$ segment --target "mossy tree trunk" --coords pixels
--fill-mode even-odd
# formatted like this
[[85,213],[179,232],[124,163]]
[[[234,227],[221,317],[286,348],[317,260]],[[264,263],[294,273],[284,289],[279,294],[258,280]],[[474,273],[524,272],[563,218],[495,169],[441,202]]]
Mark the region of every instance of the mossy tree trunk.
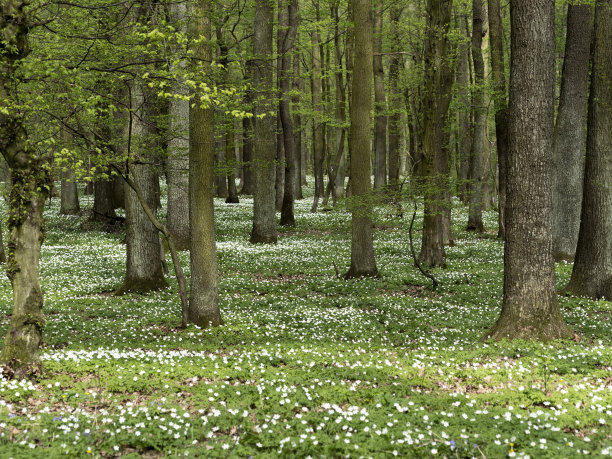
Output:
[[552,152],[554,112],[555,45],[554,26],[554,0],[516,0],[511,3],[511,66],[509,100],[509,147],[506,231],[504,258],[504,286],[502,310],[499,319],[483,338],[504,339],[531,339],[546,340],[571,337],[571,333],[564,322],[560,312],[556,290],[554,261],[552,251]]
[[589,5],[573,5],[568,5],[566,42],[561,84],[559,104],[554,136],[553,213],[553,252],[556,260],[573,260],[575,253],[579,234],[583,185],[584,157],[586,146],[586,130],[589,63],[591,36],[593,20],[593,8]]
[[373,11],[374,26],[373,45],[374,99],[374,112],[375,116],[374,125],[374,189],[381,189],[386,185],[387,163],[387,117],[384,113],[386,109],[386,101],[382,49],[383,19],[384,8],[382,0],[376,0]]
[[351,205],[352,215],[351,263],[349,271],[345,274],[345,278],[350,278],[368,276],[379,276],[375,261],[373,242],[373,235],[370,156],[371,150],[370,110],[372,105],[373,60],[372,13],[370,0],[352,0],[354,20],[354,40],[355,48],[352,83],[352,98],[350,108],[350,117],[351,121],[350,130],[351,145],[350,156],[351,160],[350,175],[352,187]]
[[[222,324],[218,301],[218,279],[215,240],[213,196],[214,171],[213,112],[211,107],[202,105],[199,95],[196,93],[190,108],[189,195],[191,248],[190,253],[191,278],[189,304],[186,321],[201,327],[215,326]],[[210,0],[198,0],[194,6],[194,18],[190,35],[195,39],[203,37],[194,50],[194,55],[202,72],[208,72],[212,56],[211,41]],[[273,197],[271,201],[273,207],[274,203]]]
[[400,146],[402,125],[401,124],[401,112],[399,108],[401,101],[401,95],[399,88],[400,67],[402,66],[401,51],[401,41],[399,27],[402,9],[396,6],[391,9],[390,17],[393,52],[390,57],[389,72],[389,110],[391,113],[388,120],[389,124],[388,154],[389,160],[388,181],[391,192],[399,192],[400,154]]
[[[39,264],[40,250],[44,237],[44,224],[42,212],[51,182],[46,159],[38,156],[35,150],[29,150],[27,146],[27,133],[24,126],[21,110],[10,109],[6,111],[0,111],[0,149],[11,170],[12,187],[10,191],[8,225],[9,233],[7,274],[13,287],[13,312],[0,356],[0,363],[12,369],[17,379],[38,374],[40,370],[38,351],[42,336],[43,322],[43,296],[39,279]],[[0,4],[0,35],[2,39],[0,57],[0,100],[9,106],[15,102],[15,68],[28,54],[27,36],[29,28],[29,18],[24,10],[27,1],[11,1]]]
[[580,229],[572,276],[566,291],[582,296],[612,300],[612,106],[612,0],[598,1],[595,14],[594,47],[588,108],[586,159]]

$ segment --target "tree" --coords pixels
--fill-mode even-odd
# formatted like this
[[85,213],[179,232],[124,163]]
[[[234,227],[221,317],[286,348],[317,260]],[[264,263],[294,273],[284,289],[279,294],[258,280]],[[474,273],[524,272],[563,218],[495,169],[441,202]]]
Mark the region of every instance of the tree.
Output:
[[558,112],[554,134],[553,187],[553,252],[556,260],[573,260],[576,248],[580,222],[586,137],[585,133],[586,125],[590,45],[593,20],[593,13],[591,5],[578,5],[568,4],[567,33]]
[[504,258],[504,287],[502,311],[495,325],[483,337],[492,339],[515,338],[546,340],[570,337],[571,333],[565,324],[561,315],[557,298],[554,261],[552,254],[551,176],[554,111],[555,45],[554,26],[554,0],[514,0],[511,4],[511,51],[509,105],[509,142],[506,235]]
[[[173,236],[178,249],[186,249],[190,247],[189,234],[188,183],[189,125],[189,101],[184,97],[188,95],[188,89],[182,79],[177,79],[173,82],[172,93],[179,97],[169,98],[169,121],[167,151],[167,187],[168,191],[167,210],[167,222]],[[179,32],[186,33],[187,4],[183,2],[171,3],[170,10],[170,18]],[[179,71],[184,70],[186,63],[185,59],[178,62]],[[179,51],[179,46],[175,46],[175,53]]]
[[[324,132],[322,90],[321,61],[322,60],[320,42],[320,38],[318,30],[314,28],[311,34],[312,40],[312,65],[311,88],[312,102],[314,114],[313,123],[313,144],[312,148],[313,154],[313,164],[315,183],[314,197],[311,212],[316,212],[318,207],[319,199],[323,194],[323,175],[324,153]],[[317,16],[317,20],[319,19],[318,6],[316,6]]]
[[282,138],[285,156],[284,160],[285,174],[283,200],[282,204],[280,224],[284,226],[295,226],[294,207],[294,202],[296,174],[295,149],[293,126],[293,122],[290,111],[290,97],[292,64],[290,52],[293,47],[297,31],[297,18],[298,0],[288,0],[287,6],[281,1],[278,6],[287,12],[279,10],[279,29],[281,25],[286,29],[278,32],[282,37],[279,41],[281,45],[279,84],[280,89],[279,116],[282,128]]
[[482,49],[482,41],[484,33],[483,7],[482,0],[472,0],[473,13],[472,40],[472,55],[474,70],[473,108],[474,118],[472,144],[470,160],[469,215],[467,229],[483,233],[484,229],[482,219],[483,197],[483,155],[486,113],[484,90],[484,81],[485,73]]
[[250,243],[277,243],[275,199],[276,149],[275,142],[276,118],[270,114],[274,112],[273,81],[273,18],[274,4],[268,0],[257,0],[255,10],[253,46],[254,50],[253,69],[253,82],[255,93],[255,115],[257,119],[254,126],[253,139],[254,206],[253,215],[253,226],[250,238]]
[[488,0],[488,11],[493,89],[493,95],[495,111],[496,144],[497,150],[499,196],[498,238],[505,238],[505,217],[506,195],[507,159],[508,141],[507,135],[508,125],[508,114],[503,41],[503,31],[501,13],[500,0]]
[[24,110],[17,108],[16,87],[13,83],[17,80],[20,65],[30,52],[28,45],[28,34],[32,26],[31,19],[25,10],[28,1],[14,0],[0,3],[0,111],[0,149],[11,170],[12,186],[9,198],[8,228],[9,232],[7,274],[13,287],[13,312],[0,357],[0,363],[12,368],[19,379],[39,372],[40,364],[38,353],[44,321],[43,312],[43,295],[39,279],[39,264],[40,250],[44,237],[43,207],[51,184],[50,169],[50,158],[39,155],[36,150],[28,146],[28,134],[24,125]]
[[[213,115],[213,110],[205,99],[205,94],[194,92],[190,107],[189,137],[190,141],[189,154],[189,214],[191,247],[190,252],[191,275],[189,305],[187,315],[184,321],[195,324],[201,327],[215,326],[223,323],[218,304],[218,280],[215,242],[213,197],[214,169]],[[210,63],[212,59],[211,38],[211,6],[209,0],[199,0],[194,3],[192,30],[190,34],[196,43],[192,53],[195,61],[192,65],[193,69],[204,74],[210,71]]]
[[566,291],[576,295],[612,300],[612,183],[610,179],[612,175],[612,58],[612,0],[602,0],[596,4],[590,93],[588,103],[587,138],[583,198],[578,242],[572,275]]
[[442,157],[444,154],[442,140],[450,98],[452,83],[448,53],[449,44],[448,33],[452,8],[452,0],[431,0],[429,4],[425,59],[425,93],[423,99],[423,162],[421,170],[424,186],[424,213],[422,245],[419,257],[421,262],[431,267],[445,266],[442,217],[443,211],[441,207],[445,175],[442,167],[445,162]]
[[[69,165],[65,165],[61,167],[61,191],[60,214],[63,215],[80,215],[80,206],[78,196],[77,186],[74,168]],[[71,139],[71,135],[66,129],[62,129],[62,139],[66,145],[64,148],[70,147]]]
[[[126,277],[116,293],[138,292],[142,293],[168,287],[162,268],[160,238],[157,230],[146,214],[134,190],[128,189],[125,196],[126,210]],[[157,133],[153,118],[154,102],[152,94],[144,88],[142,82],[136,81],[130,93],[131,107],[135,107],[134,113],[130,113],[127,144],[135,149],[128,147],[128,172],[140,189],[149,208],[155,210],[157,206],[157,177],[150,162],[157,144]]]
[[373,49],[371,0],[352,0],[354,20],[354,40],[355,48],[352,83],[352,98],[350,108],[350,149],[350,175],[352,186],[352,227],[351,250],[351,265],[349,271],[345,274],[345,278],[350,278],[368,276],[378,276],[374,255],[371,192],[371,177],[370,157],[371,149],[370,112],[372,103],[371,97],[373,74]]
[[373,24],[374,29],[373,44],[374,100],[374,109],[375,115],[374,126],[374,156],[375,160],[374,181],[374,188],[377,189],[383,188],[386,184],[387,148],[387,117],[384,113],[386,106],[382,49],[383,19],[383,0],[377,0],[373,12],[374,19]]

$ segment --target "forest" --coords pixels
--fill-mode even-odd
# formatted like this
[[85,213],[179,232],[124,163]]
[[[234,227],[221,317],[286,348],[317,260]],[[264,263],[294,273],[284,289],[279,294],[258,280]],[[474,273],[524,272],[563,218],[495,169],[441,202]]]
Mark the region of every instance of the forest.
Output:
[[612,456],[612,0],[228,0],[0,0],[0,260],[6,273],[0,285],[0,457],[24,457],[262,457],[543,457]]

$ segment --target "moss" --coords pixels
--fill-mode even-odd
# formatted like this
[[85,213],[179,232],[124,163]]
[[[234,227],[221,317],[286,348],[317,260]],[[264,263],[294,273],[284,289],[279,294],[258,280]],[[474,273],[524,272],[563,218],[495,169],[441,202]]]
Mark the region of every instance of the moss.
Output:
[[117,296],[129,293],[146,293],[154,291],[163,289],[168,287],[167,281],[162,277],[160,278],[150,279],[146,279],[130,280],[126,279],[122,285],[115,291],[114,295],[118,295]]

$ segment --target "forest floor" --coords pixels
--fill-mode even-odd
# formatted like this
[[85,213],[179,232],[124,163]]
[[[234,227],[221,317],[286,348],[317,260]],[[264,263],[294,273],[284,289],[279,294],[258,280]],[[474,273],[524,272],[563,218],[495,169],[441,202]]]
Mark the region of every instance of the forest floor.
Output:
[[[216,202],[217,242],[220,279],[220,306],[226,325],[205,331],[192,326],[179,331],[180,304],[174,279],[170,289],[147,295],[112,296],[112,291],[121,284],[125,268],[123,236],[84,229],[82,217],[58,217],[58,199],[46,210],[47,237],[42,250],[41,280],[45,294],[44,373],[37,382],[0,379],[0,457],[217,457],[221,458],[310,457],[573,457],[584,454],[612,455],[612,303],[559,296],[564,318],[577,335],[574,340],[544,344],[521,341],[480,344],[479,339],[498,317],[502,295],[503,245],[495,236],[496,214],[485,213],[486,235],[466,233],[467,210],[459,204],[453,211],[453,228],[456,245],[447,249],[448,268],[434,271],[441,284],[435,292],[414,266],[407,243],[410,214],[400,219],[392,208],[379,208],[376,215],[375,249],[381,279],[341,280],[335,273],[347,271],[350,260],[350,215],[343,210],[310,214],[310,198],[296,204],[296,229],[281,229],[277,246],[249,245],[253,201],[243,198],[238,206]],[[6,332],[13,298],[8,278],[0,276],[0,336]],[[558,264],[558,288],[568,283],[571,264]],[[180,254],[184,270],[189,274],[188,253]],[[420,244],[420,218],[416,218],[415,243]],[[82,207],[91,208],[91,198],[82,198]]]

